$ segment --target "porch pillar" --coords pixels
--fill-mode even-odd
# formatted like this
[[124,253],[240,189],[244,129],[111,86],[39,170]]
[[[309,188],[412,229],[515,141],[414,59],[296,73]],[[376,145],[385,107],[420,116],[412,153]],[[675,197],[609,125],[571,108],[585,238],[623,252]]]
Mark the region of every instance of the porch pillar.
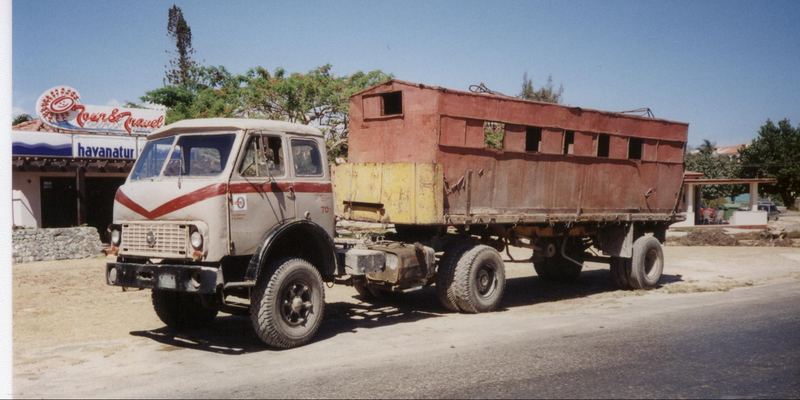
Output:
[[750,195],[749,207],[751,211],[758,211],[757,205],[758,199],[758,183],[754,182],[750,184],[750,190],[749,197]]

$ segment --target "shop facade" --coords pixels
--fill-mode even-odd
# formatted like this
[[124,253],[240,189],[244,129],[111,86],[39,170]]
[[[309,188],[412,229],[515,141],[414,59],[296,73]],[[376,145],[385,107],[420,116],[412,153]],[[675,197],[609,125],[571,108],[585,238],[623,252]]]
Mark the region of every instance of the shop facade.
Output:
[[50,89],[40,96],[35,107],[38,119],[12,126],[12,213],[14,227],[49,228],[88,225],[96,228],[105,241],[106,226],[111,222],[114,195],[127,176],[145,141],[146,135],[164,124],[164,112],[159,110],[85,105],[81,103],[77,90],[64,86]]

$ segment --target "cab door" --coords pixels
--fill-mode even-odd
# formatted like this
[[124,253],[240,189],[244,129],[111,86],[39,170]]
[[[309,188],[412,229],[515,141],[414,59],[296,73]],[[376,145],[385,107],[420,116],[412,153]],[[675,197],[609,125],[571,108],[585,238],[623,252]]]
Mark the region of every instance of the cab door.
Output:
[[333,195],[329,169],[325,156],[325,143],[321,137],[301,137],[293,136],[288,138],[292,162],[292,173],[294,182],[293,189],[296,203],[297,217],[306,219],[319,225],[333,238],[334,232]]
[[284,135],[265,132],[253,132],[245,138],[229,183],[229,198],[231,245],[231,255],[253,254],[266,232],[276,225],[296,219],[295,195],[293,189],[288,159],[287,143]]

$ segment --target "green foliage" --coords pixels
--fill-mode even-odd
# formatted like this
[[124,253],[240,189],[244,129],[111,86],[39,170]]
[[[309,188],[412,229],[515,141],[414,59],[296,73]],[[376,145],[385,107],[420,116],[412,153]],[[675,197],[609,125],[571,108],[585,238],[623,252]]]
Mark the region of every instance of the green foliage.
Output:
[[484,143],[487,148],[498,149],[502,149],[505,132],[505,124],[497,122],[488,122],[488,121],[484,123]]
[[[739,176],[739,164],[736,160],[732,160],[728,157],[714,154],[716,147],[711,141],[704,140],[703,144],[699,147],[697,152],[693,153],[687,153],[685,156],[685,169],[691,171],[703,173],[706,178],[733,178]],[[739,185],[705,185],[701,187],[702,198],[707,201],[726,197],[733,198],[738,195],[746,192],[746,187]]]
[[33,120],[33,118],[31,115],[23,113],[24,114],[19,114],[14,117],[12,122],[12,126],[18,125],[18,124],[29,121]]
[[776,185],[762,185],[764,193],[780,195],[783,204],[791,206],[800,195],[800,125],[794,129],[789,120],[785,119],[778,122],[777,127],[770,119],[760,128],[758,136],[751,145],[740,151],[740,161],[742,165],[741,176],[746,177],[774,177],[777,181]]
[[280,67],[271,72],[264,67],[254,67],[244,74],[232,75],[224,67],[202,66],[193,68],[190,81],[183,85],[169,85],[147,92],[140,100],[167,106],[167,123],[190,118],[225,117],[258,118],[281,120],[315,126],[325,134],[330,159],[347,156],[347,144],[349,99],[352,94],[387,80],[392,76],[378,70],[367,72],[358,71],[350,75],[340,76],[333,75],[331,65],[327,64],[305,73],[288,73]]
[[559,89],[555,89],[551,75],[548,75],[547,82],[546,84],[538,89],[534,88],[532,80],[528,78],[527,73],[524,73],[522,87],[521,91],[517,97],[524,99],[558,104],[561,102],[563,91],[563,85],[559,85]]

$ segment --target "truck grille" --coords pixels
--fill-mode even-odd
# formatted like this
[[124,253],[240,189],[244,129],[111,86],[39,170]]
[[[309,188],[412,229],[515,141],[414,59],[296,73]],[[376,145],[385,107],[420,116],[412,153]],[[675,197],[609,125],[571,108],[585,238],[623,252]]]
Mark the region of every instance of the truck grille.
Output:
[[151,224],[135,224],[122,224],[122,241],[120,247],[121,253],[135,255],[143,255],[155,257],[174,257],[185,258],[187,255],[187,247],[189,240],[189,229],[188,225],[183,225],[167,223]]

